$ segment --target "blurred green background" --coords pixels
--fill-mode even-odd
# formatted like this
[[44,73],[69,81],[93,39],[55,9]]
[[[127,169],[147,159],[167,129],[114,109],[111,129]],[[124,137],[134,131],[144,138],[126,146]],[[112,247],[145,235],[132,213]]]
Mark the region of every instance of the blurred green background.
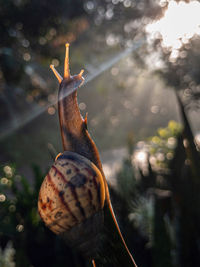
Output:
[[[113,205],[124,236],[138,266],[159,267],[200,266],[200,198],[199,136],[200,60],[200,1],[98,0],[85,1],[73,0],[43,1],[31,0],[0,0],[0,176],[0,267],[79,266],[88,266],[83,258],[47,229],[41,221],[37,212],[37,199],[41,183],[56,154],[62,150],[57,111],[57,100],[58,84],[49,67],[52,63],[62,75],[66,41],[70,43],[70,65],[72,74],[79,73],[80,69],[85,68],[85,84],[78,92],[79,106],[83,116],[88,112],[88,128],[100,152],[105,172],[110,188]],[[104,266],[112,266],[106,264],[106,254]],[[114,257],[111,252],[110,258]]]

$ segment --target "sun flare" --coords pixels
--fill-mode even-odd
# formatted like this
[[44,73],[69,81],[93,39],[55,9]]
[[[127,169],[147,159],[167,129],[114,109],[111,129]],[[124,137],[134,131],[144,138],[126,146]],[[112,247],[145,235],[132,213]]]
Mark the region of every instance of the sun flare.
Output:
[[197,1],[193,1],[186,3],[182,1],[178,2],[172,1],[168,1],[168,7],[163,17],[159,20],[147,26],[146,30],[149,35],[149,41],[153,40],[159,34],[162,38],[162,43],[163,47],[171,48],[172,53],[176,51],[181,48],[182,44],[187,43],[195,34],[200,35],[200,3]]

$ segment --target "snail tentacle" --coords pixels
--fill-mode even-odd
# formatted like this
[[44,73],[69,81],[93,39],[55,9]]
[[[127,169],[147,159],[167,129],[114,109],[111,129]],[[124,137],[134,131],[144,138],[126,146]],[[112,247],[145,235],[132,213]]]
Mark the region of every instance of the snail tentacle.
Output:
[[55,68],[54,65],[51,64],[50,67],[52,70],[54,74],[58,80],[59,83],[61,83],[63,79],[62,77]]
[[66,50],[65,54],[64,67],[64,79],[69,80],[70,80],[71,76],[70,74],[69,63],[69,43],[67,43],[65,44]]

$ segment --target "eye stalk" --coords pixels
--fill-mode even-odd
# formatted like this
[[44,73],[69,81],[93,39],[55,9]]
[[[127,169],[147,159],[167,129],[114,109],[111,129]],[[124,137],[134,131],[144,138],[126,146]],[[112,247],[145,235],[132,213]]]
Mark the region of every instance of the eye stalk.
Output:
[[67,83],[70,82],[75,79],[75,80],[79,80],[84,81],[84,79],[82,75],[84,71],[83,68],[78,75],[71,76],[69,66],[69,43],[67,43],[65,44],[66,50],[65,54],[64,67],[64,78],[62,78],[62,77],[55,68],[54,65],[50,65],[50,69],[51,68],[59,83],[60,85],[63,80]]
[[63,78],[62,77],[55,68],[54,65],[51,64],[50,67],[51,68],[59,83],[60,84],[62,82]]
[[66,50],[64,64],[64,79],[69,80],[70,80],[71,77],[70,73],[69,64],[69,43],[67,43],[65,44]]

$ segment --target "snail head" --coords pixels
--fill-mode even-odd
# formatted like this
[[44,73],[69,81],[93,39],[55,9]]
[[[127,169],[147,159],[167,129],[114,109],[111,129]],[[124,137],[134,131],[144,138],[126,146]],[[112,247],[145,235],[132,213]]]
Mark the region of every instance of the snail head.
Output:
[[78,75],[71,76],[69,66],[69,43],[66,43],[65,48],[66,46],[66,50],[64,64],[64,76],[62,77],[55,68],[54,65],[50,65],[50,69],[51,68],[59,83],[61,89],[63,88],[70,92],[71,90],[73,93],[73,89],[77,89],[78,88],[83,84],[84,80],[83,76],[82,75],[84,71],[83,68]]

